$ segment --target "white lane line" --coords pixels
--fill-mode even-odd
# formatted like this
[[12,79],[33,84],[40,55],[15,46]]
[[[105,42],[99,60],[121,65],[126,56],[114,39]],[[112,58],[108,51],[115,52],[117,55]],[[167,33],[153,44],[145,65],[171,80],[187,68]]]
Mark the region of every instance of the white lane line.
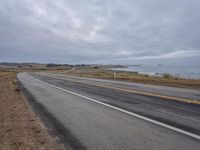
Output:
[[[147,88],[145,87],[150,88],[152,88],[166,90],[173,91],[182,92],[186,92],[194,94],[198,94],[200,91],[200,90],[190,89],[186,89],[175,87],[164,86],[156,85],[152,85],[137,83],[124,83],[124,81],[114,81],[112,80],[104,81],[104,79],[94,79],[81,77],[69,76],[70,78],[77,79],[89,80],[89,81],[93,80],[91,81],[101,82],[110,83],[110,82],[115,84],[119,84],[123,86],[135,86],[135,85],[137,86]],[[37,73],[40,75],[48,76],[48,75],[52,76],[51,75],[57,76],[55,77],[61,76],[66,78],[67,77],[66,75],[51,73],[52,74],[48,73],[43,73],[43,72],[41,73]],[[123,82],[121,83],[116,83],[118,82]],[[103,81],[100,81],[101,80]]]
[[138,114],[130,112],[120,108],[105,103],[82,95],[65,89],[55,85],[42,81],[31,76],[31,78],[42,83],[53,87],[61,90],[72,94],[83,98],[88,100],[102,105],[119,111],[127,114],[144,120],[160,126],[167,128],[180,133],[196,139],[200,140],[200,136],[196,134],[183,130],[161,122],[154,120]]

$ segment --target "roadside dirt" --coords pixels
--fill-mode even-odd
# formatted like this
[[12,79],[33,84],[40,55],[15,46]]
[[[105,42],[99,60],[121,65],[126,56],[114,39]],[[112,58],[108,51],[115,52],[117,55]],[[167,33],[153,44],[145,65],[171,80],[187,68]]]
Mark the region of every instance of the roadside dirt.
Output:
[[0,72],[0,150],[53,150],[64,149],[64,146],[58,142],[57,138],[53,137],[49,135],[47,130],[44,126],[39,119],[30,109],[27,104],[25,99],[21,94],[19,89],[17,88],[16,83],[15,76],[16,74],[12,72]]

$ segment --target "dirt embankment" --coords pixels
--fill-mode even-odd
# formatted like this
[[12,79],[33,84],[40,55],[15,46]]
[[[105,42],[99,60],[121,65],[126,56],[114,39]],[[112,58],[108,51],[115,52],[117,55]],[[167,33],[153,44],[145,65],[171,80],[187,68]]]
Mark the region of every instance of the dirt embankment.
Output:
[[27,150],[31,149],[32,150],[50,150],[65,149],[62,145],[58,143],[56,138],[51,137],[48,133],[46,129],[41,122],[29,108],[23,96],[21,95],[19,90],[16,85],[15,76],[16,74],[12,72],[6,72],[0,71],[0,150],[19,150],[23,149]]

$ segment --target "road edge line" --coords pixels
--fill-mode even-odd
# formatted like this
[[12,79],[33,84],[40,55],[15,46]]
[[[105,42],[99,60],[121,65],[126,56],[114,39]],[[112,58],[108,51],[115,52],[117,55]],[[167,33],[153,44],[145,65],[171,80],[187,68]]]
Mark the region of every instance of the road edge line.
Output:
[[88,97],[71,91],[65,89],[55,85],[42,81],[34,77],[30,76],[33,79],[42,83],[53,87],[61,90],[72,94],[83,98],[88,100],[108,107],[119,111],[135,117],[139,118],[148,122],[151,122],[152,123],[166,128],[188,136],[194,138],[198,140],[200,140],[200,136],[196,134],[186,131],[170,125],[168,125],[164,123],[154,120],[138,114],[119,108],[106,103],[102,102],[99,101]]
[[[126,92],[132,93],[145,96],[156,97],[161,98],[167,100],[173,101],[177,101],[179,102],[192,104],[196,105],[200,105],[200,102],[199,101],[186,98],[177,97],[175,96],[163,95],[155,93],[146,92],[142,91],[132,90],[120,88],[109,86],[107,86],[99,84],[95,84],[87,83],[80,81],[76,81],[64,79],[56,76],[55,78],[60,79],[61,79],[73,82],[78,83],[84,84],[91,85],[99,87],[101,87],[110,89],[115,90]],[[50,77],[47,75],[42,75],[45,76]]]

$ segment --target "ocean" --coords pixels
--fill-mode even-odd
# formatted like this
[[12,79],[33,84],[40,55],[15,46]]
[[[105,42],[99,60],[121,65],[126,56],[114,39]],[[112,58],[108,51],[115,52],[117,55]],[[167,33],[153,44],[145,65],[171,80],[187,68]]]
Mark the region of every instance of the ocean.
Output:
[[160,76],[160,75],[164,73],[168,73],[174,76],[183,78],[192,79],[200,79],[200,66],[185,66],[167,65],[139,65],[137,66],[127,66],[127,68],[112,68],[110,69],[115,70],[128,71],[137,72],[141,74],[156,75]]

